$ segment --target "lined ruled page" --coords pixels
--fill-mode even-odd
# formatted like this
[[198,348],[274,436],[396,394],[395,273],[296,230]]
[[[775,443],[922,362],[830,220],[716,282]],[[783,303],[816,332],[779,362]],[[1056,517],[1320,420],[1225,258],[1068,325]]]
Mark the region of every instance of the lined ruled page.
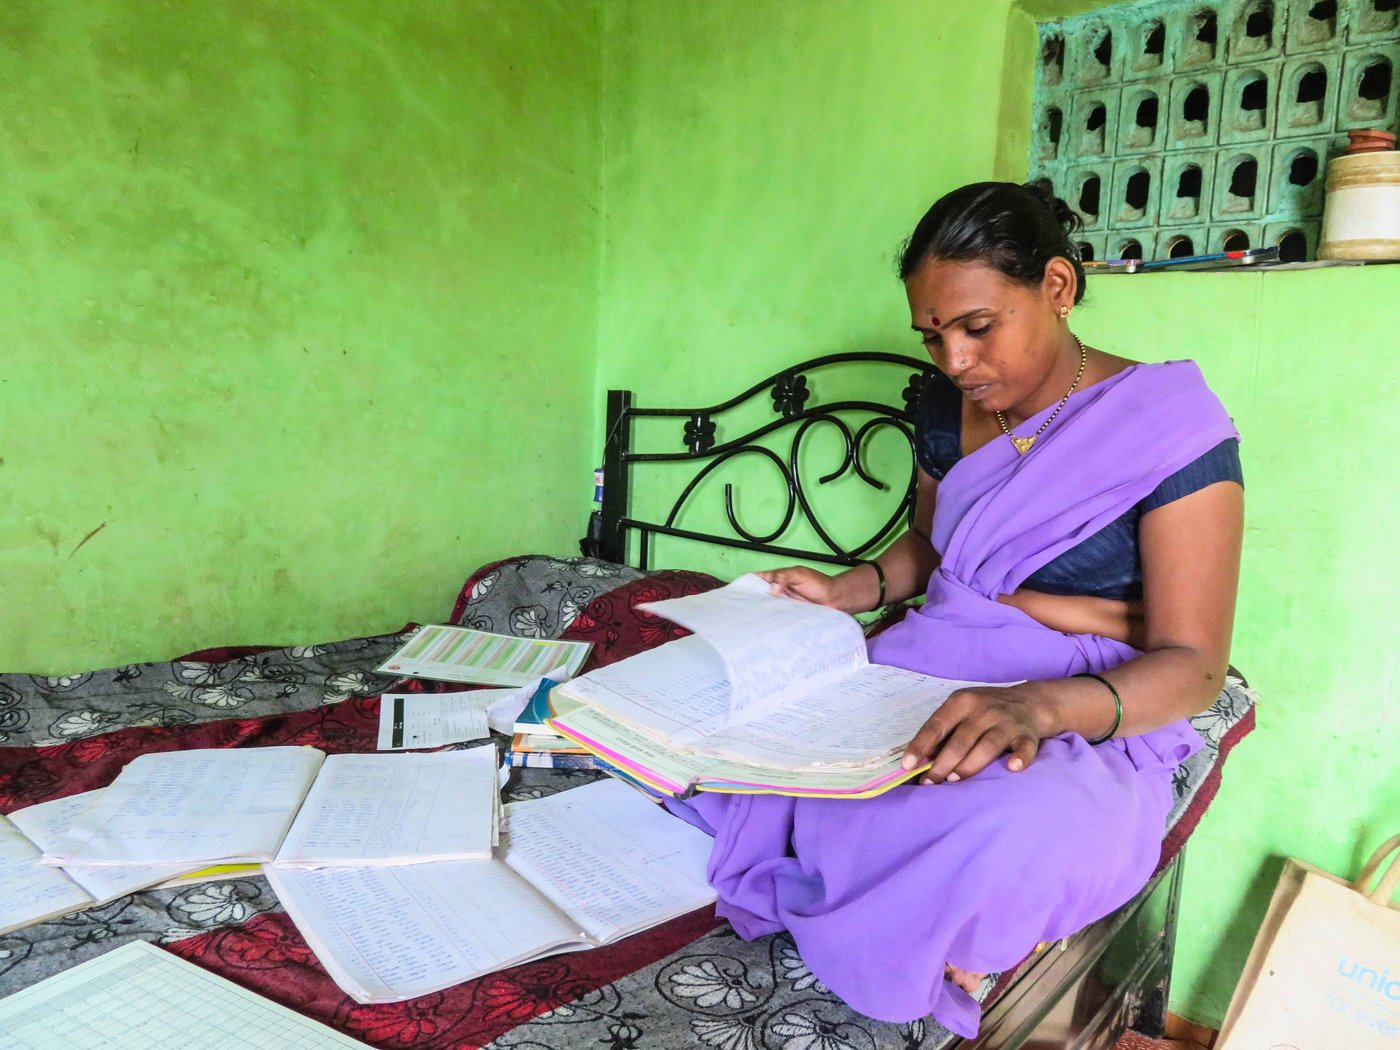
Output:
[[396,867],[304,870],[267,868],[267,877],[289,915],[339,987],[360,1003],[395,1002],[436,991],[521,961],[557,951],[589,947],[578,926],[498,859]]
[[270,747],[266,748],[204,749],[143,755],[129,763],[91,808],[45,853],[45,862],[83,865],[199,863],[270,860],[276,852],[324,757],[320,751],[301,747]]
[[349,754],[327,757],[275,860],[276,865],[318,866],[356,864],[404,864],[491,856],[496,821],[497,755],[494,744],[467,750],[417,754]]
[[[183,864],[92,867],[67,865],[61,870],[97,902],[109,901],[196,870],[197,865],[188,862]],[[51,848],[67,831],[101,796],[103,788],[27,807],[12,813],[9,819],[42,851]]]
[[39,864],[41,850],[5,817],[0,816],[0,934],[95,904],[94,899],[59,869]]
[[606,709],[659,739],[678,744],[695,740],[722,728],[729,718],[730,690],[727,667],[716,651],[703,639],[694,635],[672,641],[596,670],[558,688],[558,693]]
[[745,574],[720,589],[644,604],[638,607],[666,618],[699,634],[717,651],[727,666],[730,686],[729,720],[732,724],[821,682],[834,681],[869,664],[861,626],[849,615],[828,607],[771,594],[770,585],[753,574]]
[[619,781],[608,779],[541,799],[507,805],[507,840],[504,860],[575,920],[600,944],[654,925],[714,901],[715,893],[706,880],[706,866],[713,840]]
[[890,756],[900,753],[918,730],[956,689],[983,684],[937,678],[886,665],[866,665],[853,675],[809,690],[797,701],[732,726],[706,738],[700,749],[705,755],[775,768],[800,769],[883,765]]

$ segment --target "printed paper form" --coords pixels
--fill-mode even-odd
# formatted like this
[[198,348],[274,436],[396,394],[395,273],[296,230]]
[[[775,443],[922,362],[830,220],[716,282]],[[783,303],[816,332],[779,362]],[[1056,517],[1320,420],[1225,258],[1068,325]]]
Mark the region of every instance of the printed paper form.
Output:
[[494,838],[497,788],[497,756],[494,744],[467,750],[416,754],[347,754],[327,757],[273,863],[312,867],[349,864],[405,864],[436,860],[490,856]]
[[0,1000],[0,1026],[7,1050],[220,1050],[245,1050],[250,1046],[275,1047],[279,1050],[364,1050],[365,1045],[287,1009],[147,943],[138,940]]
[[742,720],[757,708],[777,705],[808,686],[845,676],[868,664],[864,638],[857,622],[847,614],[824,606],[770,594],[770,585],[753,574],[745,574],[722,588],[684,597],[643,604],[638,607],[662,616],[699,634],[718,652],[728,667],[730,723]]
[[271,861],[325,756],[319,751],[301,746],[234,749],[204,749],[143,755],[130,762],[87,812],[44,854],[47,863],[110,864],[161,864],[192,861],[202,864],[239,860]]
[[514,637],[449,626],[431,625],[422,627],[376,670],[382,673],[447,681],[468,682],[502,686],[521,686],[563,667],[571,676],[581,666],[591,648],[590,643]]
[[490,689],[455,693],[394,694],[386,693],[381,696],[380,717],[377,746],[380,751],[437,747],[453,743],[487,738],[489,734],[487,710],[500,695],[514,693],[514,689]]
[[[85,867],[69,865],[62,870],[97,902],[109,901],[191,872],[198,866],[189,862],[175,865]],[[101,796],[103,788],[27,807],[14,812],[9,816],[14,825],[42,851],[51,848],[73,824]]]
[[618,780],[606,780],[526,803],[515,803],[506,807],[508,845],[503,859],[580,924],[593,940],[602,943],[654,925],[714,901],[716,892],[706,883],[706,868],[713,839]]
[[[435,747],[487,737],[492,727],[510,736],[515,721],[526,706],[542,679],[533,679],[522,687],[483,689],[458,693],[382,694],[377,749],[390,750]],[[566,681],[569,675],[561,670],[554,681]]]
[[589,947],[577,923],[559,911],[505,864],[493,859],[386,868],[323,869],[312,871],[268,868],[267,877],[289,915],[337,984],[359,1003],[395,1002],[436,991],[521,961],[554,952]]

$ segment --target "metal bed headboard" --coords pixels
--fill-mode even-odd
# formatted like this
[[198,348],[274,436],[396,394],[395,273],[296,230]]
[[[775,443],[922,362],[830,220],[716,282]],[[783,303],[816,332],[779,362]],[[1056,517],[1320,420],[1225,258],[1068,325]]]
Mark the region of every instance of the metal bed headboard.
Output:
[[[638,568],[649,569],[652,536],[660,535],[829,564],[851,565],[884,543],[912,518],[918,473],[912,456],[908,475],[893,485],[872,476],[863,460],[864,441],[879,428],[895,428],[913,446],[914,413],[923,384],[934,368],[930,363],[890,352],[854,352],[817,357],[774,374],[725,402],[701,408],[635,408],[630,390],[609,390],[604,445],[604,487],[597,538],[584,551],[610,561],[625,562],[629,531],[639,533]],[[817,426],[834,426],[844,442],[844,456],[834,470],[816,479],[816,485],[828,484],[851,470],[868,485],[883,492],[902,484],[905,493],[896,510],[860,543],[845,548],[834,539],[812,513],[810,480],[802,476],[798,454],[805,436]],[[777,467],[787,487],[785,512],[778,527],[767,534],[745,530],[735,515],[732,483],[724,484],[725,516],[731,531],[727,534],[682,528],[676,523],[697,485],[720,467],[738,457],[761,455]],[[634,465],[668,463],[700,465],[662,520],[651,521],[631,516],[629,505]],[[827,377],[836,369],[857,370],[864,382],[878,369],[891,379],[889,401],[851,399],[823,402],[815,396],[819,373]],[[631,423],[639,417],[671,417],[683,421],[679,443],[685,451],[644,452],[633,449]],[[732,438],[724,438],[724,415],[767,393],[774,418]],[[806,522],[823,546],[801,548],[783,540],[797,518]],[[786,440],[786,456],[758,441],[776,433],[779,449]],[[895,379],[904,385],[896,397]]]

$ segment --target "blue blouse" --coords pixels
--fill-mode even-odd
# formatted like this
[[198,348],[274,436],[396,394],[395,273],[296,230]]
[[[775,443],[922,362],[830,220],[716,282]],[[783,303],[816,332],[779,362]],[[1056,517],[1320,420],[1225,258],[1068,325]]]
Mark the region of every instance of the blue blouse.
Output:
[[[1137,530],[1142,515],[1219,481],[1232,481],[1244,486],[1237,439],[1227,439],[1161,482],[1153,492],[1107,526],[1037,570],[1021,585],[1030,590],[1057,595],[1086,595],[1118,599],[1136,599],[1142,597],[1142,572]],[[962,397],[957,387],[944,374],[934,371],[923,385],[915,419],[915,450],[919,467],[935,479],[941,479],[961,457]]]

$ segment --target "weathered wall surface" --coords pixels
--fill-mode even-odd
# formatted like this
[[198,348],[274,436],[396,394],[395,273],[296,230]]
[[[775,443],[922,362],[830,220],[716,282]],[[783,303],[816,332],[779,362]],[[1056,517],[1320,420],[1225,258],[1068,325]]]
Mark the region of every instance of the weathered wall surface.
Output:
[[447,4],[382,4],[363,1],[54,4],[17,0],[0,5],[0,154],[0,355],[0,667],[47,673],[160,657],[208,644],[311,641],[395,628],[409,618],[443,617],[465,572],[488,558],[531,548],[567,552],[586,509],[597,291],[602,4],[569,0],[462,0]]

